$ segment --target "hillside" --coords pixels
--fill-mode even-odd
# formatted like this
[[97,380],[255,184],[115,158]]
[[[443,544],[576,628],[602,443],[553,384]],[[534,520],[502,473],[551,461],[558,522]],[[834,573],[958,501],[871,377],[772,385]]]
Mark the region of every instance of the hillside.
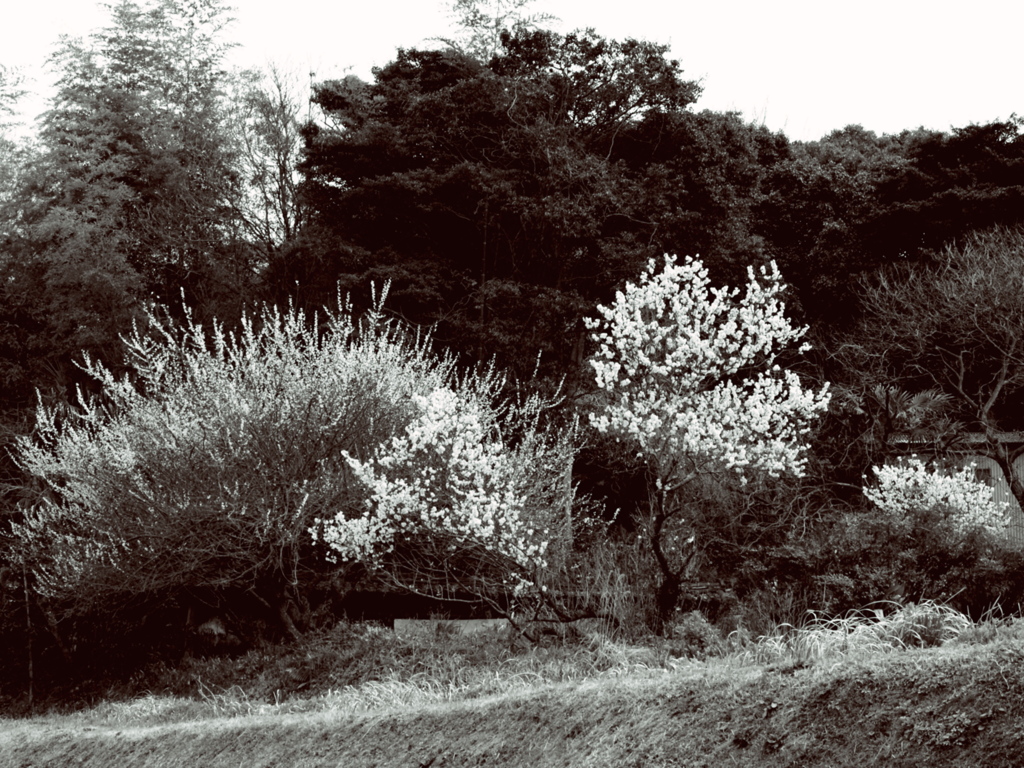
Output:
[[0,766],[149,766],[167,768],[262,766],[345,766],[351,768],[490,766],[545,768],[556,766],[884,766],[1024,766],[1024,645],[1014,637],[985,645],[955,645],[801,669],[794,665],[740,666],[726,660],[681,663],[676,670],[648,678],[626,677],[557,684],[482,699],[361,712],[330,710],[301,714],[275,714],[156,725],[95,721],[81,715],[6,722],[0,727]]

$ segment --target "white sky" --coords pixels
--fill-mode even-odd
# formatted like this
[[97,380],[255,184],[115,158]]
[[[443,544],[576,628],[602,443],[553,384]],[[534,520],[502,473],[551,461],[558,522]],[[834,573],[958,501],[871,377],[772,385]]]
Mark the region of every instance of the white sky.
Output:
[[[563,32],[592,25],[603,37],[620,38],[631,36],[671,45],[671,55],[680,60],[687,78],[702,79],[705,91],[696,108],[742,111],[747,118],[784,131],[792,139],[814,139],[852,122],[883,134],[921,126],[942,130],[1004,118],[1024,109],[1024,59],[1019,38],[1024,27],[1024,4],[1017,0],[974,0],[970,3],[935,0],[860,0],[843,4],[827,0],[708,0],[686,3],[670,0],[538,0],[533,8],[560,17],[554,28]],[[368,78],[370,67],[390,61],[397,47],[413,47],[450,32],[446,0],[234,0],[236,21],[227,34],[242,46],[233,54],[238,65],[260,65],[273,61],[299,73],[314,71],[322,78],[349,71]],[[34,88],[43,93],[52,77],[40,69],[60,34],[83,35],[105,22],[104,10],[89,0],[11,0],[0,25],[0,63],[25,67],[34,78]],[[39,99],[26,107],[34,114],[46,106]]]

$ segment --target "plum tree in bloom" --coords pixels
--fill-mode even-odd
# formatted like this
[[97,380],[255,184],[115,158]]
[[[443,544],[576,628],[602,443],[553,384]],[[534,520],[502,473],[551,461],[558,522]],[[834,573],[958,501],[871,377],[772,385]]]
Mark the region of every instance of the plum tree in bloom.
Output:
[[711,287],[707,271],[699,260],[688,256],[682,263],[667,255],[661,271],[652,259],[636,284],[628,283],[610,306],[598,306],[600,318],[587,321],[599,348],[591,361],[604,402],[591,419],[595,428],[634,445],[652,475],[651,546],[663,575],[657,603],[663,620],[674,607],[680,591],[683,558],[665,532],[668,521],[683,522],[681,492],[702,474],[734,470],[739,473],[801,474],[804,468],[803,439],[814,419],[829,407],[828,385],[816,390],[806,388],[794,371],[782,370],[776,361],[780,352],[799,341],[807,329],[793,327],[784,314],[783,284],[776,265],[748,270],[749,280],[745,290]]
[[[539,428],[537,418],[546,405],[538,398],[498,407],[494,404],[501,382],[492,376],[472,377],[412,398],[417,414],[408,426],[366,460],[347,455],[348,464],[369,491],[361,515],[346,511],[319,521],[311,531],[340,560],[365,562],[401,589],[436,595],[440,592],[488,600],[503,613],[508,604],[502,597],[515,597],[516,589],[536,584],[538,574],[547,566],[548,545],[571,502],[572,489],[566,481],[573,451],[571,430],[547,431]],[[514,446],[501,433],[512,425],[520,435]]]
[[[358,318],[347,303],[322,314],[322,323],[297,311],[265,307],[254,317],[244,317],[237,332],[151,316],[149,325],[125,339],[130,375],[121,376],[87,357],[84,368],[101,386],[104,400],[81,398],[80,407],[66,412],[40,407],[36,436],[19,441],[18,461],[38,480],[38,497],[11,535],[41,597],[70,616],[117,610],[128,603],[160,604],[168,595],[226,602],[244,594],[275,610],[289,634],[300,634],[291,617],[300,608],[313,577],[341,559],[365,563],[403,587],[454,579],[467,586],[467,566],[494,584],[526,579],[543,564],[552,519],[564,520],[572,489],[566,480],[572,454],[572,430],[549,431],[539,424],[547,404],[538,397],[515,403],[499,397],[503,381],[492,373],[458,377],[451,359],[433,354],[430,340],[382,314],[387,286],[371,311]],[[327,547],[310,547],[310,531]],[[334,563],[320,562],[326,548]]]
[[288,633],[299,635],[291,617],[305,601],[306,581],[323,568],[309,544],[308,529],[315,519],[363,504],[346,456],[368,457],[416,418],[413,398],[430,394],[454,377],[451,362],[433,355],[428,337],[417,337],[382,314],[383,295],[373,311],[358,319],[347,305],[323,313],[323,324],[297,311],[281,312],[269,306],[244,319],[236,333],[205,327],[188,317],[183,324],[154,314],[149,325],[125,339],[130,375],[121,376],[88,357],[84,368],[102,388],[103,400],[81,398],[80,407],[66,412],[40,407],[35,438],[19,442],[18,461],[37,481],[39,497],[12,532],[16,550],[28,566],[40,597],[70,616],[114,610],[125,604],[161,604],[170,596],[234,602],[244,594],[277,611]]

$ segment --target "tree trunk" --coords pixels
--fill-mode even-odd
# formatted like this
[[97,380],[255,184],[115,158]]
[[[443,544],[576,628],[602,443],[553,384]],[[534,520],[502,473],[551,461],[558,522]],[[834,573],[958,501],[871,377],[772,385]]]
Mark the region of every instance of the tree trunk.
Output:
[[1000,442],[995,437],[989,437],[986,447],[985,455],[994,460],[1001,469],[1009,487],[1010,492],[1019,504],[1021,509],[1024,510],[1024,480],[1015,469],[1015,461],[1024,451],[1024,447],[1011,451],[1005,444]]
[[663,511],[665,500],[662,496],[659,500],[661,508],[655,515],[651,531],[651,546],[661,574],[661,580],[657,588],[655,596],[656,613],[654,631],[658,634],[664,634],[679,600],[684,574],[692,563],[697,551],[695,545],[677,568],[673,568],[662,547],[662,536],[665,524],[675,513],[668,514]]
[[281,621],[283,627],[291,640],[297,642],[303,638],[302,634],[298,629],[293,620],[291,614],[296,609],[293,602],[289,597],[285,596],[278,603],[278,616]]
[[1018,503],[1022,511],[1024,511],[1024,479],[1016,469],[1015,462],[1024,449],[1019,449],[1011,453],[1008,451],[1005,452],[1006,457],[1005,462],[1000,462],[1000,466],[1006,476],[1010,491]]
[[297,642],[301,640],[303,636],[297,627],[292,617],[292,613],[297,611],[296,606],[289,595],[287,588],[276,587],[266,590],[266,597],[254,588],[250,588],[249,593],[272,615],[279,621],[281,627],[291,640]]
[[27,576],[27,569],[23,562],[22,567],[22,578],[24,593],[26,625],[27,665],[28,687],[28,706],[30,714],[34,714],[34,673],[33,650],[33,628],[31,618],[31,609],[30,594]]
[[662,635],[666,632],[669,622],[679,600],[681,589],[681,579],[677,573],[664,574],[656,594],[656,624],[654,629],[657,634]]

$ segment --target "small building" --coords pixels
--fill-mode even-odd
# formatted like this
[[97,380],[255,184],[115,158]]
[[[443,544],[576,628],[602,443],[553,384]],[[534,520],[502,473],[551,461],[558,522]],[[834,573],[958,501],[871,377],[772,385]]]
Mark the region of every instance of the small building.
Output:
[[[975,465],[975,478],[991,486],[994,500],[1008,504],[1010,519],[1007,534],[1011,542],[1024,549],[1024,511],[1010,490],[1009,480],[994,459],[981,453],[978,448],[986,443],[985,433],[971,432],[960,437],[952,447],[942,452],[943,459],[960,466]],[[1014,470],[1018,476],[1024,478],[1024,431],[997,432],[997,440],[1009,450],[1011,454],[1020,451],[1013,464]],[[935,450],[933,442],[918,439],[905,435],[893,435],[891,442],[904,455],[916,454],[922,456],[934,455]]]

